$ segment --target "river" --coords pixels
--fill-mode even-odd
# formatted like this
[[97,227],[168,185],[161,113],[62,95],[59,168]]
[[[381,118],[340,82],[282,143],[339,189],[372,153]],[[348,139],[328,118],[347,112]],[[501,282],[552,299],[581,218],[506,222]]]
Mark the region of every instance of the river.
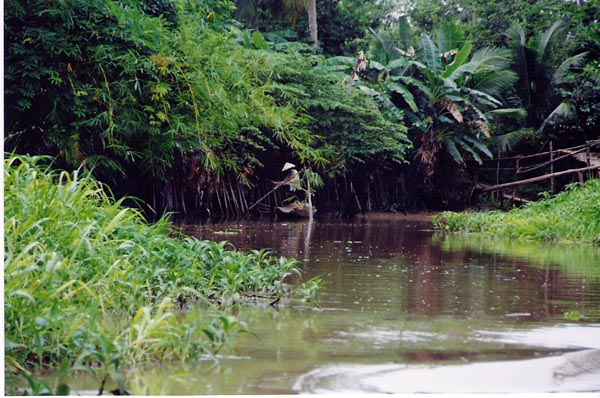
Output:
[[292,301],[282,302],[277,309],[266,305],[246,305],[237,314],[254,334],[241,334],[236,338],[235,348],[195,365],[160,365],[137,369],[129,374],[130,393],[157,395],[347,393],[469,393],[600,392],[600,248],[586,245],[549,245],[487,240],[469,236],[439,235],[432,230],[430,222],[421,217],[372,214],[347,222],[338,220],[233,222],[208,225],[180,224],[184,232],[202,239],[228,240],[241,250],[271,248],[276,254],[300,259],[304,279],[320,275],[326,284],[318,307]]

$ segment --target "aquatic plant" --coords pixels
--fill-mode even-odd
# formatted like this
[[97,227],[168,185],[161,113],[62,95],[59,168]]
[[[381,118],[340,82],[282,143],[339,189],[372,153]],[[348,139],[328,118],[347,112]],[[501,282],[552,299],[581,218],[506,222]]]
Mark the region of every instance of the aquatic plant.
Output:
[[584,242],[600,244],[600,179],[590,179],[582,187],[579,183],[570,184],[565,191],[553,196],[545,194],[541,200],[530,203],[521,208],[516,208],[508,212],[495,211],[487,212],[467,212],[463,213],[445,212],[433,219],[434,227],[439,230],[454,232],[470,232],[481,233],[487,236],[505,237],[526,240]]
[[[230,343],[235,334],[245,330],[245,326],[226,310],[247,296],[259,296],[272,300],[298,293],[314,291],[319,282],[314,279],[296,287],[291,284],[300,273],[296,261],[274,256],[266,250],[243,253],[224,243],[209,242],[181,236],[174,230],[166,217],[150,225],[138,210],[123,206],[123,199],[115,201],[105,187],[86,174],[52,171],[43,163],[50,159],[41,157],[10,156],[5,162],[5,262],[4,271],[5,301],[5,373],[9,381],[16,383],[25,377],[34,392],[54,391],[33,379],[31,370],[49,367],[61,367],[66,375],[72,370],[86,370],[97,378],[102,392],[108,379],[116,382],[120,391],[126,388],[123,369],[132,364],[150,361],[193,360],[207,354],[214,354]],[[185,310],[191,301],[205,303],[204,309],[214,315],[204,318]]]

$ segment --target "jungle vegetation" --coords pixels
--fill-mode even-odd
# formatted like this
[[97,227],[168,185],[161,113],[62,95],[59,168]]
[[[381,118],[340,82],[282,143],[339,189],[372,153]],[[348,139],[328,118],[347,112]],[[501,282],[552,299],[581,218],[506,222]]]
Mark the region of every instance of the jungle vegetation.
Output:
[[434,225],[437,229],[445,231],[478,233],[490,237],[553,242],[583,242],[600,244],[600,179],[589,179],[583,187],[578,183],[570,184],[566,190],[554,196],[546,194],[543,199],[512,210],[507,212],[497,210],[492,212],[443,212],[440,216],[434,217]]
[[[245,214],[247,207],[281,179],[280,167],[286,160],[313,172],[321,186],[315,203],[323,210],[339,210],[340,203],[350,203],[351,211],[464,208],[480,163],[500,155],[534,153],[554,141],[554,147],[575,145],[598,137],[598,88],[600,48],[595,1],[517,1],[507,5],[489,2],[453,1],[449,8],[441,2],[365,1],[322,1],[317,12],[318,50],[312,49],[306,7],[303,2],[265,1],[96,0],[48,2],[12,0],[5,3],[5,148],[10,152],[52,156],[58,168],[92,170],[96,178],[110,186],[117,197],[136,196],[148,205],[144,210],[159,217],[164,211],[233,217]],[[369,66],[353,75],[359,51],[364,51]]]
[[[281,178],[281,165],[293,161],[318,190],[314,200],[320,211],[422,210],[462,208],[469,204],[475,180],[491,174],[485,163],[503,156],[534,154],[548,147],[565,148],[600,138],[600,38],[598,2],[549,0],[500,2],[461,0],[322,0],[318,1],[231,0],[8,0],[4,2],[5,288],[6,373],[28,379],[33,393],[67,392],[38,384],[30,368],[84,369],[96,375],[101,386],[109,377],[123,385],[123,368],[142,360],[192,360],[217,351],[243,328],[227,311],[201,321],[175,311],[174,304],[188,305],[192,301],[228,306],[251,294],[275,298],[295,292],[314,300],[320,287],[318,279],[301,285],[286,283],[298,271],[293,260],[275,258],[267,252],[240,253],[227,246],[176,236],[164,214],[170,212],[204,216],[238,217]],[[544,239],[598,241],[597,226],[584,223],[564,236],[549,228],[542,207],[562,212],[558,202],[597,200],[598,184],[590,180],[583,189],[570,186],[565,194],[522,211],[537,220]],[[580,216],[598,215],[593,203]],[[494,215],[503,223],[516,214]],[[446,215],[447,225],[464,223]],[[532,197],[549,188],[535,186]]]
[[[240,216],[281,177],[280,168],[288,160],[311,172],[320,190],[314,201],[321,210],[339,210],[340,204],[351,203],[352,211],[462,208],[468,203],[479,164],[501,155],[535,153],[552,141],[557,149],[597,138],[600,37],[596,1],[517,1],[506,4],[466,1],[321,1],[317,13],[318,47],[315,51],[308,26],[308,3],[283,1],[86,0],[53,2],[12,0],[5,3],[5,148],[10,152],[53,156],[58,168],[92,170],[95,177],[110,186],[117,197],[136,196],[148,205],[143,210],[159,217],[165,210],[200,215]],[[366,54],[365,68],[354,73],[359,50]]]
[[[222,348],[230,345],[234,335],[248,331],[233,315],[232,307],[248,300],[272,302],[291,297],[311,301],[316,300],[321,286],[318,278],[302,282],[297,260],[281,258],[264,249],[245,253],[237,251],[226,242],[209,242],[179,235],[165,217],[150,225],[139,210],[123,206],[122,201],[112,198],[107,188],[80,169],[71,173],[52,170],[44,157],[11,156],[5,163],[5,218],[4,307],[5,377],[9,386],[28,386],[26,391],[34,395],[68,394],[68,379],[76,371],[90,372],[97,380],[99,391],[110,388],[125,393],[127,370],[139,363],[157,361],[196,361],[216,355]],[[35,372],[49,368],[60,369],[61,379],[56,387],[39,382]]]

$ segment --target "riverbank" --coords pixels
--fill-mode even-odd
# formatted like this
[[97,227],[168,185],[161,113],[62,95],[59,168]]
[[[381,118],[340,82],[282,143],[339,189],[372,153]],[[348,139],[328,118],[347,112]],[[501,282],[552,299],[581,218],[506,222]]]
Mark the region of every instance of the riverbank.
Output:
[[431,223],[433,218],[439,215],[441,212],[427,212],[409,213],[405,214],[401,213],[392,213],[375,212],[371,213],[367,213],[363,215],[357,215],[356,219],[381,220],[406,221],[414,222],[418,222]]
[[555,242],[576,242],[591,243],[600,245],[600,179],[591,179],[583,186],[576,183],[568,186],[567,190],[554,196],[547,195],[538,201],[530,203],[520,208],[516,208],[508,212],[497,211],[481,212],[467,212],[461,213],[445,212],[433,218],[434,227],[438,230],[452,232],[478,233],[490,237],[500,237],[523,240],[531,240]]

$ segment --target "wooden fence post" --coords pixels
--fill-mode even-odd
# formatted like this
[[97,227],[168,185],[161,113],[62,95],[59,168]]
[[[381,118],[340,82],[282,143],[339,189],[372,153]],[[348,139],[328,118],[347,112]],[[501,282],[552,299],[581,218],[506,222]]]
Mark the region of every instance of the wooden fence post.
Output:
[[[551,140],[549,144],[550,154],[550,173],[553,174],[554,172],[554,162],[553,147],[553,143]],[[552,195],[555,191],[555,181],[553,176],[550,180],[550,187],[551,193]]]
[[[586,145],[586,166],[589,167],[590,167],[591,162],[590,145],[589,141],[586,140],[585,147]],[[587,179],[593,178],[592,177],[592,173],[590,169],[587,174]]]

